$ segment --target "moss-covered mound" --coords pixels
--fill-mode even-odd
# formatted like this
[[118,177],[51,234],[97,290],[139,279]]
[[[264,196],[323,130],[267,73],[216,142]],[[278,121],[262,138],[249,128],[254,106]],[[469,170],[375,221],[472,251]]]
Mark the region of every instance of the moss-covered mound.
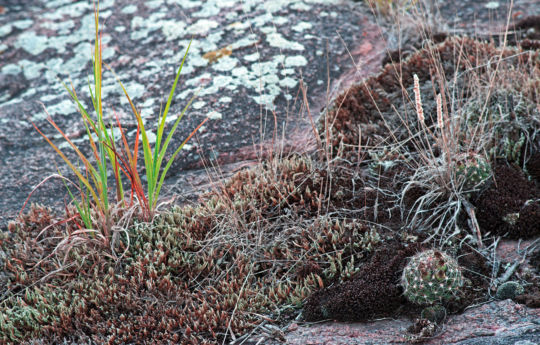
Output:
[[318,291],[309,297],[305,304],[304,313],[305,320],[312,321],[331,319],[346,321],[359,321],[394,315],[398,309],[407,303],[399,283],[399,279],[408,257],[412,256],[422,249],[418,244],[406,246],[399,243],[393,243],[386,245],[375,253],[370,262],[364,265],[353,280]]
[[275,315],[278,320],[301,306],[303,300],[318,288],[351,278],[374,249],[386,239],[385,231],[378,225],[325,210],[342,208],[341,204],[326,196],[331,186],[336,192],[340,189],[324,175],[329,173],[306,157],[295,156],[285,159],[270,161],[254,170],[240,172],[218,190],[204,196],[199,205],[175,208],[156,217],[152,223],[142,223],[134,219],[123,228],[117,228],[109,247],[99,236],[77,233],[77,229],[69,223],[57,223],[48,209],[35,207],[26,215],[10,225],[8,233],[3,233],[0,245],[5,255],[4,266],[8,275],[6,288],[1,300],[0,331],[2,342],[23,343],[32,339],[43,339],[47,343],[69,338],[79,342],[92,341],[98,343],[215,343],[244,333],[265,320],[260,315]]
[[[367,179],[380,192],[382,208],[391,209],[393,205],[399,205],[402,219],[411,231],[446,233],[454,230],[456,226],[467,229],[466,201],[471,201],[492,182],[494,162],[502,160],[514,164],[534,178],[537,173],[537,153],[540,147],[540,51],[512,47],[498,48],[493,44],[465,37],[452,37],[440,44],[427,42],[423,48],[403,61],[386,65],[382,72],[350,88],[337,97],[318,123],[323,142],[328,142],[330,155],[360,170],[364,169],[369,172]],[[523,221],[529,223],[536,208],[534,200],[519,206],[527,208]],[[535,225],[528,225],[529,230],[519,230],[515,236],[534,236],[537,232]],[[480,226],[482,233],[501,234],[508,231],[501,229],[493,232],[493,226]],[[528,199],[537,198],[533,190]]]
[[497,235],[515,239],[523,239],[534,238],[540,235],[540,189],[536,187],[533,182],[528,181],[524,173],[514,166],[503,163],[495,167],[494,180],[486,190],[478,196],[474,203],[477,209],[477,216],[479,224],[482,230]]
[[[456,242],[473,237],[482,242],[482,235],[508,235],[512,238],[531,238],[539,235],[538,189],[525,178],[524,172],[493,163],[499,161],[519,167],[534,176],[537,169],[535,152],[540,146],[540,110],[537,106],[540,99],[540,52],[515,48],[498,49],[492,44],[468,38],[453,37],[438,45],[428,44],[404,61],[387,65],[380,74],[350,88],[338,96],[319,123],[323,141],[329,142],[331,157],[359,170],[367,171],[366,184],[375,188],[380,193],[379,206],[394,217],[377,219],[384,224],[402,224],[402,240],[420,235],[427,243],[442,248],[447,247],[457,257],[467,283],[456,299],[445,303],[448,310],[454,312],[485,298],[489,283],[490,268],[484,258],[470,247],[457,248]],[[408,308],[398,281],[407,257],[414,255],[415,245],[390,249],[379,247],[369,264],[365,264],[353,280],[319,290],[306,301],[305,319],[367,320],[383,316],[392,316],[401,308]],[[400,214],[396,216],[391,210],[394,205],[399,205]],[[510,224],[506,219],[515,214],[520,216]],[[472,226],[471,217],[479,222],[479,229]],[[509,75],[520,75],[515,80],[509,79]]]
[[[497,128],[491,129],[495,135],[491,139],[490,146],[502,146],[504,141],[519,141],[521,135],[528,135],[527,140],[538,146],[539,111],[536,106],[540,100],[540,51],[507,47],[503,49],[497,48],[492,44],[465,37],[452,37],[439,44],[426,42],[425,47],[405,60],[386,65],[377,76],[371,77],[348,89],[338,96],[321,119],[319,125],[322,136],[329,139],[334,154],[355,162],[364,157],[358,154],[358,145],[370,147],[383,143],[382,147],[397,141],[404,141],[410,151],[418,151],[419,147],[415,145],[411,137],[417,136],[420,130],[415,102],[413,74],[418,76],[426,127],[438,125],[436,95],[442,94],[442,110],[452,117],[460,118],[459,124],[453,128],[455,136],[463,140],[471,139],[466,133],[480,121],[491,121]],[[450,125],[453,119],[445,119],[446,125]],[[496,78],[492,74],[497,67]],[[461,142],[466,145],[471,143]]]

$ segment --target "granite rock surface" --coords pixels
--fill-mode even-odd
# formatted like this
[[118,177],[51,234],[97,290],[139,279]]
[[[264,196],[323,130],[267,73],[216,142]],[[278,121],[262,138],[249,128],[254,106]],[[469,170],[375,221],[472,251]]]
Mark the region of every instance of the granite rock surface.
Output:
[[[252,145],[271,139],[273,134],[290,136],[298,125],[307,121],[306,114],[301,112],[300,82],[306,86],[315,116],[325,103],[328,80],[334,80],[353,65],[347,50],[363,47],[361,54],[371,59],[380,56],[384,46],[377,26],[353,2],[338,0],[295,0],[291,1],[233,0],[159,0],[147,1],[105,0],[99,2],[104,61],[115,71],[139,109],[147,127],[155,130],[160,108],[166,101],[175,73],[189,44],[193,40],[168,119],[171,125],[192,96],[197,96],[173,139],[171,147],[177,146],[205,117],[210,119],[185,148],[173,165],[167,182],[169,191],[178,193],[190,184],[185,174],[202,168],[201,157],[224,164],[257,158]],[[69,178],[69,170],[33,127],[33,122],[61,148],[67,148],[67,144],[46,120],[49,115],[84,152],[87,138],[80,116],[60,81],[71,83],[88,108],[92,110],[87,83],[90,77],[94,32],[94,8],[91,0],[0,2],[0,159],[0,217],[4,223],[18,212],[34,186],[58,170]],[[110,71],[105,70],[103,77],[103,97],[106,121],[114,120],[114,111],[120,117],[123,128],[133,137],[136,130],[136,122],[120,87]],[[60,207],[65,203],[65,188],[59,180],[50,180],[41,186],[29,201]]]

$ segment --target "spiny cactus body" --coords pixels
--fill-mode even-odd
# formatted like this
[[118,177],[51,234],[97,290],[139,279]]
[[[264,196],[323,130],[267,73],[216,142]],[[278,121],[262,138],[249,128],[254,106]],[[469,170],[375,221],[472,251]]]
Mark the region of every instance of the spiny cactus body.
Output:
[[401,282],[404,289],[404,294],[411,302],[424,305],[430,305],[447,301],[456,295],[463,284],[463,279],[460,267],[456,261],[448,255],[438,250],[426,250],[412,257],[406,266],[403,271]]
[[498,299],[502,300],[507,299],[512,299],[521,294],[525,291],[523,287],[519,282],[515,281],[509,281],[500,285],[497,289],[495,297]]
[[459,184],[462,180],[464,190],[471,190],[478,187],[486,181],[491,176],[492,172],[490,165],[482,156],[475,153],[469,153],[464,155],[459,156],[456,165],[456,177]]

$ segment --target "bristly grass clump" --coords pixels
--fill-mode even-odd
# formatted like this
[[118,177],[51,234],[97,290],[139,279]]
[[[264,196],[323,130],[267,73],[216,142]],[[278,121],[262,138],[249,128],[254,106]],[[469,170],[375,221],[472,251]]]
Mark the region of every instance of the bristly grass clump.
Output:
[[[448,236],[461,228],[462,215],[471,213],[470,199],[473,191],[480,191],[490,180],[492,163],[499,159],[506,159],[523,167],[532,155],[539,150],[540,126],[540,109],[536,106],[540,98],[539,76],[540,72],[539,52],[506,47],[496,48],[492,43],[483,43],[470,38],[453,37],[438,45],[430,44],[404,61],[387,65],[379,75],[369,78],[338,96],[319,125],[324,140],[331,143],[330,151],[333,157],[349,162],[360,169],[371,166],[372,186],[383,195],[390,196],[400,205],[407,228],[432,234]],[[394,170],[396,182],[389,186],[384,184],[380,172]],[[466,167],[467,162],[459,157],[476,157],[474,167]],[[480,241],[478,229],[472,229],[473,235]],[[417,195],[411,200],[412,191]]]
[[371,8],[376,11],[380,14],[385,16],[398,15],[402,11],[406,11],[412,8],[416,4],[418,0],[365,0]]

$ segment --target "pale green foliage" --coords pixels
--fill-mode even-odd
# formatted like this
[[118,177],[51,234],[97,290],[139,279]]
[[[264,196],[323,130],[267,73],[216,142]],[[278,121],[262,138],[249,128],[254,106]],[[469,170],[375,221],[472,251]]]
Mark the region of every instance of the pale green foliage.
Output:
[[4,336],[0,336],[0,340],[7,340],[17,342],[30,334],[38,333],[45,323],[58,322],[59,318],[53,314],[59,309],[56,303],[56,296],[49,291],[41,291],[39,288],[35,287],[27,290],[22,297],[16,297],[14,305],[8,307],[4,307],[3,313],[0,313],[0,333]]
[[[486,148],[490,157],[504,158],[510,162],[519,163],[522,155],[522,151],[527,142],[530,142],[530,134],[537,131],[538,121],[537,119],[540,111],[536,106],[535,102],[530,100],[535,97],[525,95],[530,92],[522,92],[510,89],[503,88],[499,90],[496,90],[487,102],[481,99],[472,101],[465,105],[463,110],[466,120],[465,125],[477,131],[487,130],[490,135],[490,139]],[[529,88],[534,91],[534,85],[524,85],[525,89]]]

